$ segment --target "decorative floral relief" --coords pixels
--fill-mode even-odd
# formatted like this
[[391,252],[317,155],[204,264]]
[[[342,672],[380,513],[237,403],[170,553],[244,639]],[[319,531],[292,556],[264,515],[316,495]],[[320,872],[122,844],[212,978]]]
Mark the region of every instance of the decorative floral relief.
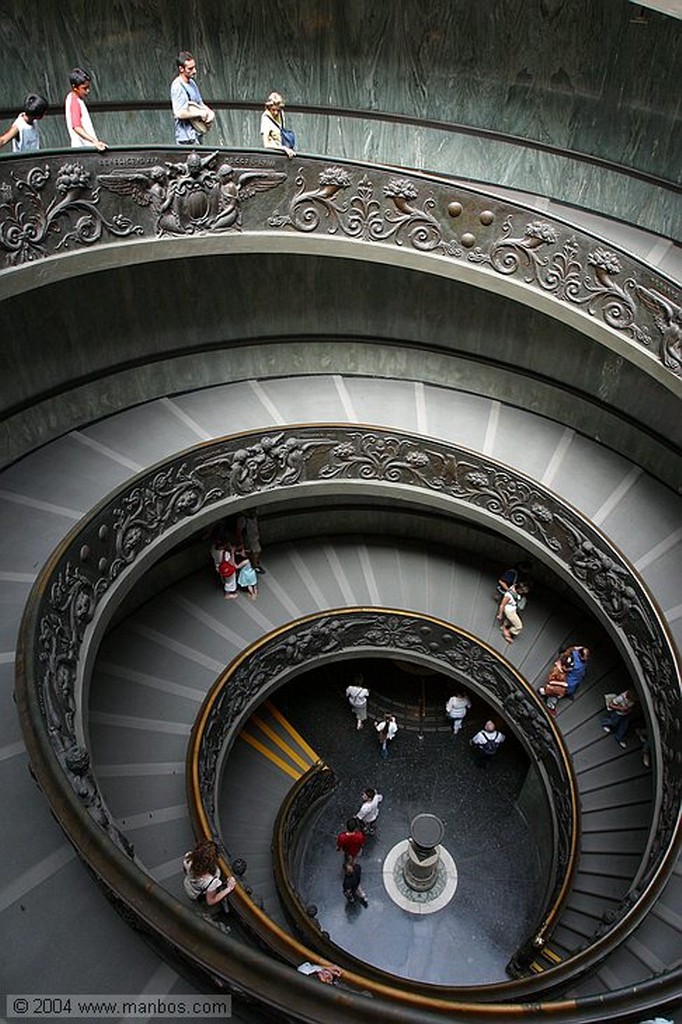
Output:
[[[487,266],[505,276],[523,275],[523,281],[553,295],[556,299],[584,308],[586,312],[643,346],[652,346],[651,328],[646,321],[649,313],[661,335],[659,358],[666,368],[679,375],[682,371],[682,308],[672,299],[637,282],[632,273],[620,283],[615,279],[624,273],[619,255],[600,245],[588,250],[573,235],[561,238],[555,225],[539,220],[527,222],[522,234],[514,235],[514,216],[509,212],[503,223],[502,234],[485,248],[477,246],[465,256],[469,262]],[[286,213],[275,212],[268,221],[273,228],[290,227],[308,233],[319,230],[374,242],[393,242],[401,246],[406,243],[418,251],[462,258],[465,252],[455,238],[447,237],[435,213],[438,204],[431,193],[418,206],[419,188],[409,177],[392,178],[382,186],[383,197],[392,201],[393,207],[384,207],[375,196],[377,187],[366,173],[358,180],[353,194],[347,196],[354,179],[347,169],[331,166],[319,173],[317,188],[309,188],[303,168],[296,178],[298,190]]]
[[48,255],[47,239],[49,235],[62,236],[54,248],[58,251],[71,245],[92,245],[100,241],[104,231],[118,238],[142,233],[142,228],[122,214],[116,214],[108,221],[98,207],[99,189],[91,186],[91,175],[80,162],[63,164],[57,171],[53,196],[49,200],[44,193],[51,176],[50,166],[32,168],[24,179],[10,171],[14,184],[3,188],[0,206],[0,247],[6,251],[8,264],[14,266],[30,261],[43,258]]
[[[558,224],[538,219],[527,221],[522,230],[515,226],[526,213],[507,210],[500,235],[489,239],[490,226],[497,218],[478,221],[476,232],[453,237],[451,220],[443,212],[454,205],[479,215],[480,198],[463,192],[454,204],[452,186],[436,180],[425,188],[424,179],[376,172],[376,180],[365,171],[330,165],[317,172],[317,184],[309,185],[310,169],[303,165],[295,177],[296,190],[285,209],[263,214],[267,226],[311,233],[318,231],[358,240],[409,247],[418,252],[458,259],[465,259],[502,275],[522,277],[524,283],[578,308],[639,345],[654,351],[656,334],[659,338],[657,357],[670,373],[682,376],[682,307],[676,287],[622,255]],[[272,168],[238,166],[243,157],[229,157],[217,150],[206,154],[191,152],[184,158],[136,165],[131,159],[79,153],[79,160],[58,165],[54,160],[21,172],[11,171],[0,184],[0,247],[10,268],[56,254],[70,246],[90,246],[137,235],[180,236],[241,231],[244,204],[255,196],[286,184],[287,174]],[[102,202],[101,189],[109,194],[108,204]],[[124,209],[113,209],[117,196]]]
[[340,194],[350,188],[352,181],[350,174],[342,168],[328,167],[318,175],[318,188],[307,189],[303,169],[299,171],[296,180],[298,191],[285,214],[274,213],[269,219],[270,226],[279,228],[291,226],[302,232],[315,232],[323,222],[328,234],[341,232],[348,237],[381,242],[392,240],[399,245],[409,242],[416,250],[423,252],[443,249],[444,244],[439,223],[430,211],[435,207],[437,201],[430,195],[425,199],[421,208],[413,204],[419,194],[415,185],[407,178],[392,178],[383,187],[383,196],[392,201],[393,207],[385,207],[375,196],[375,185],[365,173],[359,181],[356,192],[350,199],[342,199]]

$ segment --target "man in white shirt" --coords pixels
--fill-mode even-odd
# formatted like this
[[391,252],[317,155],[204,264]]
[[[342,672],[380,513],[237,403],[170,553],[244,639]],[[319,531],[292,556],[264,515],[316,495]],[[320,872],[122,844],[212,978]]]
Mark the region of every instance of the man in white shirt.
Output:
[[363,802],[355,817],[359,820],[364,833],[372,835],[374,831],[374,826],[379,814],[379,805],[384,797],[373,789],[369,787],[363,791],[362,796]]

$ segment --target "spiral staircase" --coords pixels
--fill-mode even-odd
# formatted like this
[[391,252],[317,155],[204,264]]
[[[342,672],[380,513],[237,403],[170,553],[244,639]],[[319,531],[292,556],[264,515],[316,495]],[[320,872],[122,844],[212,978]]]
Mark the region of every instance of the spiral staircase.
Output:
[[[354,509],[357,500],[345,496],[341,507],[280,506],[261,509],[272,539],[258,602],[223,602],[205,563],[205,541],[193,541],[162,561],[156,580],[128,599],[98,652],[89,698],[88,728],[95,775],[117,827],[134,843],[138,865],[175,900],[181,899],[178,853],[192,842],[192,827],[185,797],[184,756],[194,717],[217,675],[244,649],[291,620],[339,606],[406,608],[455,623],[497,650],[532,684],[541,678],[559,646],[589,634],[599,648],[597,623],[587,620],[561,581],[540,589],[527,614],[526,629],[513,648],[506,651],[492,619],[491,575],[470,562],[475,549],[488,564],[477,526],[445,524],[422,510]],[[5,615],[8,648],[37,570],[79,517],[122,483],[196,439],[212,436],[228,408],[231,422],[275,432],[288,420],[379,423],[384,430],[431,437],[445,432],[473,451],[485,437],[486,454],[542,481],[551,474],[552,489],[599,523],[667,609],[672,631],[680,628],[673,567],[679,544],[675,496],[621,456],[547,419],[489,399],[422,383],[322,375],[248,381],[155,400],[68,434],[8,467],[3,474]],[[5,854],[10,882],[4,889],[3,926],[12,937],[5,963],[11,977],[21,978],[27,951],[39,940],[60,948],[60,958],[46,963],[41,981],[46,990],[62,990],[69,962],[88,972],[93,990],[188,992],[187,981],[123,923],[104,899],[53,822],[26,769],[26,755],[8,707],[3,765],[15,812],[6,833],[13,838]],[[581,808],[580,855],[571,893],[539,971],[579,949],[630,886],[644,848],[652,809],[652,780],[634,743],[626,753],[604,739],[597,723],[602,693],[615,687],[623,669],[616,651],[604,641],[581,699],[560,712],[558,723],[575,765]],[[675,869],[645,920],[590,975],[563,988],[562,999],[576,1000],[575,1019],[597,1019],[602,995],[640,987],[678,968],[675,937],[679,926],[679,869]],[[246,850],[268,905],[274,898],[268,876],[268,827],[254,830],[262,848]],[[282,795],[282,779],[274,788],[258,787],[258,811],[268,820]],[[245,1021],[267,1012],[236,1001]],[[530,442],[523,450],[509,443],[508,426]],[[452,530],[470,554],[457,556]],[[586,485],[576,488],[576,464]],[[11,678],[12,657],[7,655],[4,669]],[[364,523],[364,541],[355,535]]]
[[[682,994],[680,824],[682,780],[680,442],[680,248],[646,229],[647,219],[670,236],[680,193],[669,183],[583,162],[595,196],[603,174],[623,183],[581,210],[572,179],[554,198],[455,178],[400,168],[388,143],[371,164],[363,141],[352,161],[220,147],[197,158],[158,146],[9,158],[0,164],[0,299],[4,314],[0,505],[3,840],[4,880],[0,887],[4,989],[12,993],[232,994],[234,1020],[261,1022],[618,1021],[677,1014]],[[498,716],[511,740],[503,756],[529,767],[549,822],[529,926],[502,936],[503,958],[490,973],[411,981],[357,955],[300,909],[280,819],[321,772],[342,773],[353,724],[343,704],[343,666],[357,657],[398,659],[470,687],[477,711]],[[257,601],[223,601],[207,556],[214,523],[258,505],[267,568]],[[212,833],[222,840],[225,869],[244,861],[229,923],[189,905],[182,889],[181,856],[197,836]],[[508,648],[494,620],[494,573],[523,556],[535,564],[535,584],[520,637]],[[579,696],[550,718],[535,692],[559,650],[587,642],[594,653]],[[650,746],[649,765],[634,735],[623,750],[599,728],[604,694],[628,685],[638,692]],[[346,979],[333,989],[297,973],[296,964],[314,958],[341,963]],[[309,703],[295,696],[299,676],[329,669],[337,684]],[[327,701],[341,717],[326,731],[320,724]]]

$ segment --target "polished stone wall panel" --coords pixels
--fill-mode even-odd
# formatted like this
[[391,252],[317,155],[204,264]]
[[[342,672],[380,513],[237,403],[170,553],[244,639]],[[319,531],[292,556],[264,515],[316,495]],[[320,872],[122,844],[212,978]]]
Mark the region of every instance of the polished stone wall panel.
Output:
[[[541,142],[585,152],[678,181],[681,173],[680,81],[682,76],[681,22],[647,10],[644,25],[635,18],[633,5],[623,0],[380,0],[159,0],[124,0],[66,4],[43,0],[38,6],[7,0],[0,18],[6,57],[5,104],[19,108],[28,88],[42,91],[61,109],[70,67],[79,63],[93,70],[93,101],[152,100],[166,102],[177,49],[185,45],[197,54],[200,86],[208,100],[258,101],[275,86],[293,103],[382,111],[500,130]],[[303,150],[439,169],[556,195],[568,185],[571,200],[600,188],[600,172],[517,149],[376,122],[344,121],[339,141],[321,119],[295,117]],[[114,144],[168,142],[173,129],[169,116],[96,115],[100,134]],[[258,145],[258,115],[221,116],[216,138],[231,144]],[[46,144],[63,146],[66,136],[58,118],[45,121]],[[638,207],[636,194],[629,194],[628,205]]]

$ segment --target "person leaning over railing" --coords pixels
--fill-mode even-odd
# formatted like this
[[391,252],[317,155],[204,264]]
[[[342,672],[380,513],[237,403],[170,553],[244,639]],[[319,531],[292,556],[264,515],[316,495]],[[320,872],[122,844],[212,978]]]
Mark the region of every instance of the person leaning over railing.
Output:
[[265,109],[261,117],[260,132],[264,148],[281,149],[291,160],[295,155],[296,140],[294,132],[285,126],[284,109],[285,104],[282,96],[277,92],[271,92],[265,102]]

